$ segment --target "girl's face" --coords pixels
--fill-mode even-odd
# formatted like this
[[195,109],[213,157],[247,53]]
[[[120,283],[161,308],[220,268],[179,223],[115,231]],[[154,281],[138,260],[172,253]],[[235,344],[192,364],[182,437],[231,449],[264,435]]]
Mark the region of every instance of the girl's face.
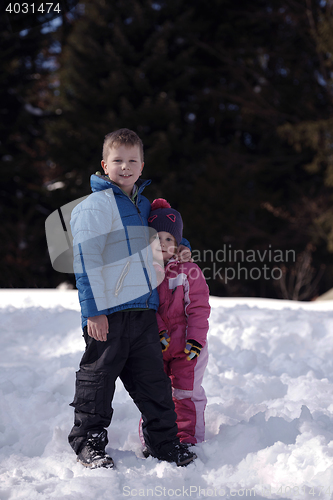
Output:
[[177,248],[177,244],[175,239],[173,235],[167,232],[163,231],[162,231],[158,233],[158,234],[160,246],[162,253],[162,257],[164,262],[168,262],[174,255],[176,252]]

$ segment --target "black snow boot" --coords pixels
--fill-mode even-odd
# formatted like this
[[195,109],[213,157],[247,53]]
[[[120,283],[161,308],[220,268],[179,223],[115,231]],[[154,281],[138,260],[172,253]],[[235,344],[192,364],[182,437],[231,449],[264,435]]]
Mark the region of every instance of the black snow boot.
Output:
[[193,452],[189,450],[189,445],[177,442],[172,442],[166,446],[165,446],[157,453],[152,453],[148,447],[143,450],[143,454],[146,458],[150,455],[163,461],[171,462],[175,462],[179,466],[186,466],[197,458],[197,455]]
[[100,432],[89,432],[85,443],[82,447],[77,456],[77,461],[86,467],[92,469],[100,467],[109,468],[113,468],[114,464],[113,460],[105,451],[105,447],[107,443],[107,438],[106,431],[104,430]]

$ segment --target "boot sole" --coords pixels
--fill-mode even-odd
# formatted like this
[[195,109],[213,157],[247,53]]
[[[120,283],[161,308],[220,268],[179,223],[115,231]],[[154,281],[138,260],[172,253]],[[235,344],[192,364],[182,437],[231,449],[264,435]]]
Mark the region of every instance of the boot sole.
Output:
[[88,463],[81,461],[78,457],[76,461],[85,467],[90,469],[103,468],[115,468],[115,465],[112,459],[112,462],[104,463],[98,463],[98,461],[90,463]]
[[188,458],[181,462],[176,462],[177,466],[186,466],[192,462],[197,458],[197,456],[195,453],[193,456]]
[[[172,463],[176,463],[177,466],[186,466],[197,458],[197,454],[193,454],[193,456],[183,460],[184,461],[178,462],[169,462]],[[144,458],[148,458],[149,456],[153,456],[147,449],[143,449],[145,450],[142,450],[142,455],[143,453]],[[162,461],[164,460],[158,459]]]

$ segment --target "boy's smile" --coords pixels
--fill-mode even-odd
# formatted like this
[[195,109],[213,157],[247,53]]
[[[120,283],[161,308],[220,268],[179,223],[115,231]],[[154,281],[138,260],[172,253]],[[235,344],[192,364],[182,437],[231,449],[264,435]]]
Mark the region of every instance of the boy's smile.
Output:
[[144,164],[141,159],[139,146],[128,146],[120,145],[110,148],[106,161],[102,160],[101,164],[104,171],[114,183],[118,185],[126,194],[130,195],[135,184],[142,172]]
[[163,255],[161,246],[158,234],[157,233],[150,238],[150,243],[154,260],[161,263],[163,262]]

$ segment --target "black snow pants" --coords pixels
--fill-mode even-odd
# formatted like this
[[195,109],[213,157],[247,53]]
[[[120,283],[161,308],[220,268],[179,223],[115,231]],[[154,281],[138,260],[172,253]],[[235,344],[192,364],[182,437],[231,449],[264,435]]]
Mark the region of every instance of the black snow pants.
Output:
[[98,341],[88,336],[86,326],[84,330],[86,348],[80,364],[80,368],[76,375],[76,390],[74,400],[71,404],[75,409],[74,416],[74,425],[69,435],[69,443],[77,454],[85,443],[88,431],[99,432],[110,425],[113,412],[112,405],[116,380],[119,376],[128,392],[142,414],[142,428],[145,441],[150,450],[157,453],[163,450],[163,446],[172,441],[177,441],[177,426],[170,380],[164,371],[163,362],[155,311],[119,311],[108,316],[109,332],[106,342]]

